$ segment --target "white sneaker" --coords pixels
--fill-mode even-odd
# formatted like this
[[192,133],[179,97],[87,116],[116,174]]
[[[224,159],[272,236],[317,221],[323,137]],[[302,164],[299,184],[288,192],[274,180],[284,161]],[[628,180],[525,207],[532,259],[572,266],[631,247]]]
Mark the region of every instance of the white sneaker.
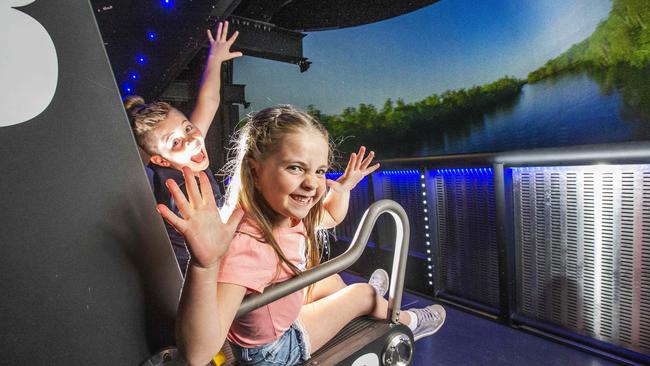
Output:
[[387,293],[389,287],[389,283],[390,279],[388,273],[384,269],[378,268],[372,274],[368,282],[372,287],[374,287],[378,294],[382,297]]
[[446,310],[440,305],[435,304],[422,308],[415,308],[407,310],[417,315],[417,325],[413,332],[415,341],[416,341],[424,337],[432,335],[438,331],[444,323],[446,316]]

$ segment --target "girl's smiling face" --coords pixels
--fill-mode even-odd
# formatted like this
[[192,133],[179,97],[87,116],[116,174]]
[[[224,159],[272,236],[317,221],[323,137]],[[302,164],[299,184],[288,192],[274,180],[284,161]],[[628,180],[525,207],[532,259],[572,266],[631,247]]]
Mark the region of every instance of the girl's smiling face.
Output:
[[186,118],[184,114],[172,107],[169,112],[166,119],[160,122],[156,125],[155,130],[157,141],[156,146],[160,156],[152,156],[151,161],[158,165],[169,167],[179,170],[184,166],[189,167],[193,172],[197,173],[208,168],[209,164],[209,160],[204,145],[204,138],[201,132]]
[[268,204],[280,217],[279,221],[272,224],[276,227],[288,227],[307,216],[310,210],[322,197],[326,190],[326,174],[328,167],[328,161],[329,147],[328,142],[320,132],[312,129],[303,129],[297,132],[286,135],[282,140],[278,149],[271,155],[262,161],[250,161],[254,176],[256,188],[262,195]]

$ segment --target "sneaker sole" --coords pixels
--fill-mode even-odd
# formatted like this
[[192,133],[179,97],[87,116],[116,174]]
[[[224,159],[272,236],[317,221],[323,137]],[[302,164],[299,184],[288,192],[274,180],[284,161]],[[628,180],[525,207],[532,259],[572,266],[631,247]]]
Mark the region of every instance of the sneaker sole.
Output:
[[[380,273],[383,272],[388,280],[388,283],[390,283],[390,277],[387,272],[383,269],[382,268],[378,268],[371,274],[370,278],[372,278],[375,273],[380,272]],[[382,294],[378,294],[383,298],[388,291],[389,289],[389,285]]]

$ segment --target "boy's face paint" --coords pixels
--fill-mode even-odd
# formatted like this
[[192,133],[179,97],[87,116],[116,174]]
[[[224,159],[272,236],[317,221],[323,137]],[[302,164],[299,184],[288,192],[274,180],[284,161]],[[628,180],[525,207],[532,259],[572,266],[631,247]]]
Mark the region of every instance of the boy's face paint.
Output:
[[197,173],[209,167],[209,160],[204,144],[204,138],[199,130],[186,118],[184,114],[173,108],[169,112],[167,118],[156,125],[154,133],[157,135],[157,149],[164,162],[159,164],[152,158],[153,162],[163,166],[168,166],[181,171],[183,166],[189,167],[193,172]]
[[328,142],[320,133],[310,130],[305,130],[287,135],[281,143],[278,151],[261,162],[250,161],[255,172],[256,186],[272,209],[282,217],[281,221],[273,224],[279,227],[290,227],[293,221],[304,219],[314,205],[321,199],[326,190],[326,174],[328,167],[328,159],[329,149]]

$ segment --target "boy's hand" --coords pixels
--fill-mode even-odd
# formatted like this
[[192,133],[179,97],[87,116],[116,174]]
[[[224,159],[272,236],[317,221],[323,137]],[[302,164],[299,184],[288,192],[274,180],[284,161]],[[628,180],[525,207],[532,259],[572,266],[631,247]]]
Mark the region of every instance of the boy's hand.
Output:
[[207,35],[209,40],[210,46],[208,57],[208,62],[212,62],[212,61],[220,63],[234,58],[242,56],[242,52],[231,52],[230,49],[237,38],[239,33],[235,31],[231,38],[227,40],[228,28],[228,21],[220,22],[218,24],[216,33],[214,38],[209,28],[207,31]]
[[353,153],[351,155],[347,166],[343,175],[335,181],[327,179],[327,184],[332,190],[339,192],[346,192],[352,190],[364,177],[378,169],[380,165],[379,163],[369,167],[374,157],[374,152],[371,151],[364,159],[366,149],[363,145],[357,154]]
[[243,210],[235,210],[226,224],[222,222],[207,175],[203,172],[199,172],[200,192],[193,174],[189,168],[183,167],[183,172],[185,179],[189,201],[185,197],[176,182],[170,179],[165,182],[182,215],[182,218],[177,216],[165,205],[160,204],[156,207],[166,221],[185,237],[194,263],[202,268],[209,268],[217,264],[220,259],[227,250],[243,214]]

